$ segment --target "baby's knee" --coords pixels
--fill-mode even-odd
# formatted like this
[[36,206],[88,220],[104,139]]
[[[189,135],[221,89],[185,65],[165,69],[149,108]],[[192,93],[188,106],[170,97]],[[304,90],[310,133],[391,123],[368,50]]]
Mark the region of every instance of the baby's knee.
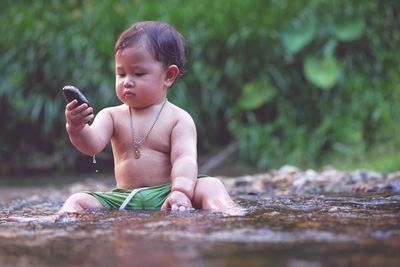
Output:
[[233,201],[230,197],[223,183],[220,179],[213,177],[209,177],[205,178],[202,178],[197,181],[195,199],[195,203],[197,208],[208,209],[206,210],[222,211],[234,207],[235,205]]
[[75,207],[86,208],[95,208],[102,207],[98,200],[94,197],[89,194],[85,193],[75,193],[68,197],[68,198],[65,202],[66,205]]
[[221,193],[226,193],[226,190],[224,185],[218,178],[212,177],[206,177],[197,180],[195,191],[195,196],[197,200],[202,200],[217,197],[221,195]]
[[85,198],[87,194],[83,193],[75,193],[71,195],[67,198],[66,202],[70,202],[70,203],[74,202],[75,203],[80,201]]
[[199,186],[207,187],[207,189],[214,188],[218,188],[225,187],[221,180],[217,178],[213,177],[205,177],[197,180],[197,184],[201,185]]
[[100,202],[94,197],[88,194],[84,193],[75,193],[68,197],[63,206],[60,210],[59,213],[68,212],[80,212],[85,209],[90,208],[102,208],[102,206]]

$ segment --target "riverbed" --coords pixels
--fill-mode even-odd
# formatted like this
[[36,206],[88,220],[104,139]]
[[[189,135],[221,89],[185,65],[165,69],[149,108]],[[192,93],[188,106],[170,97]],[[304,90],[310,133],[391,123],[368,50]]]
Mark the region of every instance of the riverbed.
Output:
[[248,211],[245,215],[235,216],[198,210],[182,212],[160,211],[88,211],[81,215],[71,214],[65,215],[55,223],[11,223],[6,221],[7,216],[40,216],[55,213],[68,195],[84,190],[106,190],[113,187],[113,180],[97,175],[81,176],[80,180],[55,184],[49,179],[39,179],[23,187],[20,180],[2,184],[0,191],[0,266],[233,266],[400,266],[400,173],[384,174],[367,171],[347,172],[329,169],[318,172],[310,170],[302,170],[286,165],[278,170],[256,175],[236,177],[221,177],[235,201]]

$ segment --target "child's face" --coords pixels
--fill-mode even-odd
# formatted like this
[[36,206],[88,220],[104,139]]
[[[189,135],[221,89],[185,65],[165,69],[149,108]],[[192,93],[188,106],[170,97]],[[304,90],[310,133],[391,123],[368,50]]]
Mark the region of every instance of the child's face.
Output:
[[155,60],[153,56],[148,50],[144,44],[138,44],[131,47],[124,48],[122,51],[116,53],[115,58],[116,88],[116,93],[120,101],[131,107],[138,108],[144,108],[154,104],[160,103],[166,96],[168,88],[172,85],[167,77],[167,68],[164,67],[161,62]]

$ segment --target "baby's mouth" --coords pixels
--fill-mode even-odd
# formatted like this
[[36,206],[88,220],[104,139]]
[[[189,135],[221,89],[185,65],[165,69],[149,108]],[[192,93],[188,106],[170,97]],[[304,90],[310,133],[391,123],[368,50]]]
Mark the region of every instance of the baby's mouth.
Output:
[[128,90],[124,92],[124,96],[127,97],[134,96],[135,95],[132,91],[128,91]]

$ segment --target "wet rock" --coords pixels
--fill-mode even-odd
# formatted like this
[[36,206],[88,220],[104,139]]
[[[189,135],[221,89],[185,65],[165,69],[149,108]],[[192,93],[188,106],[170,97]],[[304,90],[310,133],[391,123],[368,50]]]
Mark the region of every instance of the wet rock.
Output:
[[400,192],[400,172],[385,174],[373,171],[365,170],[359,170],[348,172],[335,169],[330,166],[323,168],[320,172],[310,169],[303,171],[295,166],[286,165],[277,170],[272,170],[267,173],[250,176],[249,175],[227,180],[233,180],[234,182],[227,183],[230,189],[251,194],[257,194],[265,191],[275,195],[300,194],[308,193],[312,194],[321,193],[384,193],[386,192],[391,193]]
[[242,176],[244,177],[240,177],[233,179],[224,179],[223,182],[228,188],[235,189],[237,190],[235,191],[247,193],[253,195],[257,195],[265,190],[266,187],[263,179],[259,176]]
[[327,211],[331,213],[332,212],[336,212],[340,209],[336,206],[332,207]]

